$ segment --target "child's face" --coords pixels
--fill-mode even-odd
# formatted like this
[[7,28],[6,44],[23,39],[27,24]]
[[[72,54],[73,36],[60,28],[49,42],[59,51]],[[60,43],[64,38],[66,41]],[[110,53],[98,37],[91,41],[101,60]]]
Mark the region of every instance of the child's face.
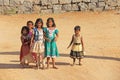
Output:
[[79,34],[80,32],[80,30],[75,30],[75,34]]
[[27,30],[25,28],[23,31],[23,35],[26,35],[27,34]]
[[52,20],[49,20],[48,24],[51,28],[53,25],[53,24]]
[[37,23],[38,28],[41,28],[43,24],[40,22]]
[[33,28],[33,24],[32,23],[28,23],[28,25],[26,25],[30,28]]

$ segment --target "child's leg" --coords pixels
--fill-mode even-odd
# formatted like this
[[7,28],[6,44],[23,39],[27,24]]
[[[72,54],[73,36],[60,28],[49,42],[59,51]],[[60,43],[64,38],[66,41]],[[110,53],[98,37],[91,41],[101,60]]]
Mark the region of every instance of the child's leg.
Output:
[[24,69],[25,67],[25,59],[23,58],[20,63],[21,64]]
[[81,65],[81,58],[79,58],[79,65]]
[[42,54],[40,54],[40,61],[42,65],[43,70],[45,66],[45,63],[44,58]]
[[76,59],[74,57],[73,60],[73,66],[75,63]]
[[54,69],[58,69],[55,65],[55,58],[52,58],[52,62],[53,66]]
[[50,57],[47,57],[47,68],[49,68],[49,65]]
[[40,54],[38,54],[37,57],[37,66],[39,70],[40,64]]

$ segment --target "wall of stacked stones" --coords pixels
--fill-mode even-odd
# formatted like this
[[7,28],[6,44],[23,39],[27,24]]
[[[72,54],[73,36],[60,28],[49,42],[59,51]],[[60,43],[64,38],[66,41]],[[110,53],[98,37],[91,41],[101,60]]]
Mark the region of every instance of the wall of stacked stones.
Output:
[[113,10],[118,9],[120,5],[120,0],[0,0],[0,14],[5,13],[13,13],[17,14],[21,13],[19,14],[28,13],[60,13],[64,12],[77,11],[98,11]]

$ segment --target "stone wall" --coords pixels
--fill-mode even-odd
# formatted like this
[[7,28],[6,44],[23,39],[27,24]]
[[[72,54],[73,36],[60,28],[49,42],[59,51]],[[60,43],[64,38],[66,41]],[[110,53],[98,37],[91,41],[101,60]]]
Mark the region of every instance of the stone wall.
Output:
[[21,14],[26,13],[59,13],[73,11],[101,11],[114,9],[118,9],[120,6],[120,0],[0,0],[0,11],[1,15],[3,13],[12,13],[17,14],[21,13],[19,14],[23,13]]

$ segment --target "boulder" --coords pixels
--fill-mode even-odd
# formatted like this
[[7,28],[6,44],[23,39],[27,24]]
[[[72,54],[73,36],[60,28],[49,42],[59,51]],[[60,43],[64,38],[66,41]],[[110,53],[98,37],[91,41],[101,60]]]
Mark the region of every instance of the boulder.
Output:
[[75,3],[83,1],[84,0],[72,0],[72,3]]
[[68,4],[72,2],[71,0],[59,0],[60,4]]
[[98,5],[100,7],[104,7],[105,6],[105,2],[99,2]]
[[79,11],[79,7],[78,4],[72,4],[72,7],[71,7],[73,11]]
[[73,10],[72,9],[72,8],[71,4],[66,4],[62,6],[62,10],[69,11]]
[[87,4],[83,2],[82,2],[78,4],[80,8],[81,11],[87,11],[89,8]]

